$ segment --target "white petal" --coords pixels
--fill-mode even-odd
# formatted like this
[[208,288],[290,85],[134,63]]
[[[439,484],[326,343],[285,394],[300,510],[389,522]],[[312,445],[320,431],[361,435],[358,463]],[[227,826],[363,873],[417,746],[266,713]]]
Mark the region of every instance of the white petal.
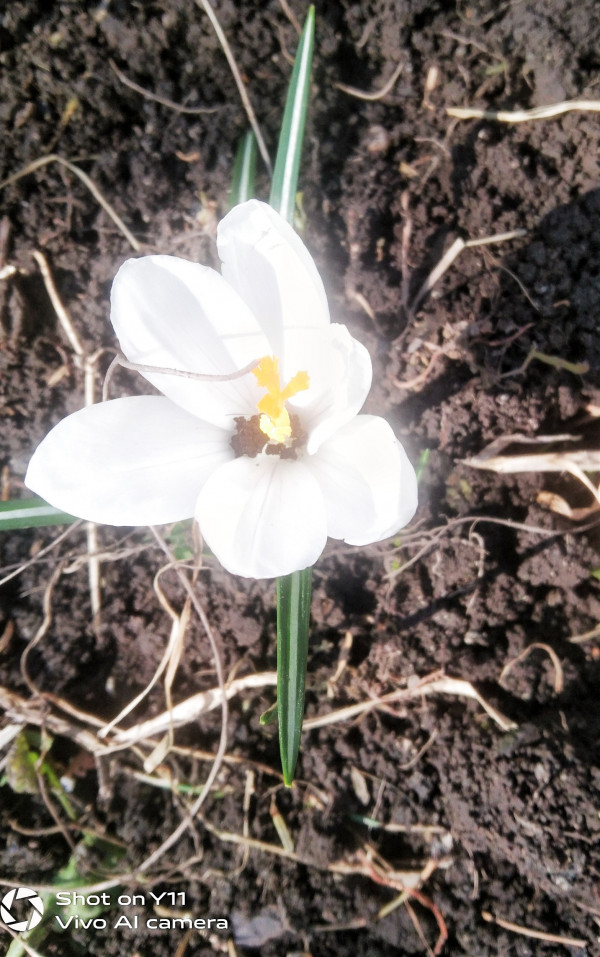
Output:
[[138,396],[117,399],[88,407],[65,418],[46,436],[32,457],[25,480],[27,486],[55,506],[73,515],[100,523],[131,526],[166,523],[192,517],[199,491],[209,475],[234,456],[227,433],[192,416],[161,396]]
[[254,199],[233,208],[218,225],[217,244],[222,264],[222,274],[247,304],[257,318],[271,344],[271,352],[285,363],[288,355],[293,356],[296,338],[309,330],[325,328],[329,322],[329,312],[323,284],[312,258],[300,238],[290,225],[268,205]]
[[304,460],[319,482],[326,504],[329,535],[353,545],[364,545],[379,541],[394,534],[411,520],[417,508],[417,484],[414,469],[388,423],[380,417],[364,415],[357,417],[323,444],[317,454]]
[[[228,374],[269,353],[270,347],[250,310],[219,273],[205,266],[170,256],[150,256],[125,262],[115,277],[111,295],[111,319],[124,354],[131,362],[205,374]],[[146,378],[178,405],[205,420],[221,426],[229,425],[233,416],[252,412],[261,393],[251,372],[241,378],[222,382],[202,382],[171,375],[143,373]]]
[[203,536],[219,561],[230,573],[253,578],[271,578],[306,568],[315,562],[325,546],[327,534],[324,502],[317,481],[302,462],[281,460],[278,456],[261,455],[255,458],[240,457],[220,468],[205,484],[199,498],[196,515]]
[[369,353],[363,345],[352,337],[345,326],[333,323],[325,331],[306,335],[297,344],[295,353],[296,369],[287,369],[282,377],[283,385],[299,370],[308,371],[311,386],[305,391],[297,393],[289,402],[289,409],[300,413],[303,428],[308,434],[307,450],[309,454],[314,454],[324,441],[358,414],[368,394],[372,379],[372,367]]

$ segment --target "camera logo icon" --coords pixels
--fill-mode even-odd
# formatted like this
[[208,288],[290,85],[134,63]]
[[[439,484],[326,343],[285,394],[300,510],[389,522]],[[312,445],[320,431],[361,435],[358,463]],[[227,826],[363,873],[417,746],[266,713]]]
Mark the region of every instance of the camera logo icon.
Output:
[[2,899],[0,903],[0,918],[5,925],[15,932],[20,933],[31,930],[41,922],[44,912],[44,903],[36,891],[26,887],[12,888]]

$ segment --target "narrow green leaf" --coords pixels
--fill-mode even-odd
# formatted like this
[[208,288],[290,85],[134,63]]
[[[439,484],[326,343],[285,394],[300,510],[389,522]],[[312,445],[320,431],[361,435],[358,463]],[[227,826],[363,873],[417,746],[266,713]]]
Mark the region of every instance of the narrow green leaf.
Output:
[[236,154],[233,171],[231,187],[228,200],[229,209],[254,197],[254,191],[257,149],[257,143],[253,132],[249,130],[240,141]]
[[259,716],[259,726],[266,726],[274,722],[277,718],[277,700],[276,700]]
[[0,502],[0,531],[7,531],[17,529],[64,524],[71,524],[78,519],[50,505],[40,498],[22,500],[12,500],[5,502]]
[[[277,710],[279,725],[280,752],[284,782],[287,786],[292,786],[299,749],[304,710],[304,701],[308,646],[311,597],[312,569],[308,568],[277,579]],[[308,104],[315,29],[315,9],[310,5],[297,52],[285,106],[269,202],[288,222],[293,224],[299,170]]]
[[306,676],[311,598],[312,568],[308,568],[277,579],[277,705],[279,725],[280,752],[284,782],[287,787],[292,786],[299,749],[304,710],[305,680]]
[[297,185],[306,120],[310,87],[310,78],[314,45],[315,21],[315,8],[311,5],[308,11],[296,56],[285,107],[274,170],[269,202],[288,222],[293,223]]

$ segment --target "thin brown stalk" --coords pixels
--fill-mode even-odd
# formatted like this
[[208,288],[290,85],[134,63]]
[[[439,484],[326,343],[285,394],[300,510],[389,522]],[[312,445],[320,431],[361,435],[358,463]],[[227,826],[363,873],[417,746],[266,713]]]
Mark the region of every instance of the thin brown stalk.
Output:
[[371,102],[379,100],[383,98],[390,92],[400,75],[404,67],[404,62],[400,62],[397,66],[387,81],[379,90],[372,92],[366,92],[351,86],[340,83],[334,83],[335,87],[349,95],[362,100]]
[[249,121],[256,138],[259,150],[270,175],[272,174],[272,164],[247,91],[229,44],[209,0],[196,0],[196,4],[205,11],[211,22],[228,62]]
[[218,111],[218,107],[186,107],[160,95],[151,92],[142,87],[130,79],[120,70],[111,58],[108,63],[120,81],[126,86],[149,100],[156,102],[172,110],[181,114],[199,115],[200,114],[211,114]]
[[25,176],[47,165],[55,162],[67,168],[82,181],[99,204],[106,212],[131,245],[134,250],[139,251],[142,246],[132,234],[119,216],[88,175],[76,165],[57,154],[50,154],[39,158],[7,178],[0,183],[0,190],[14,183]]

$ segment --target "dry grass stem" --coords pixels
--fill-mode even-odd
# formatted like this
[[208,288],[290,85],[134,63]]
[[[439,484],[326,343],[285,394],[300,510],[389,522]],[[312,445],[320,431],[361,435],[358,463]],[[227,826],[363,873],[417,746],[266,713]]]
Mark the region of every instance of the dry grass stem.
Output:
[[527,230],[519,229],[510,232],[506,232],[467,241],[457,238],[431,272],[418,291],[409,307],[409,315],[413,317],[422,302],[439,280],[449,268],[463,249],[511,241],[515,239],[522,238],[527,235]]
[[548,942],[560,944],[565,947],[586,948],[588,947],[589,942],[583,939],[565,937],[537,930],[508,921],[494,916],[487,911],[482,911],[481,916],[487,922],[491,922],[496,924],[502,928],[527,937]]
[[385,575],[391,583],[402,574],[436,548],[441,540],[452,533],[454,529],[464,524],[470,524],[474,530],[480,523],[485,524],[500,525],[518,531],[548,537],[563,536],[567,534],[579,534],[596,527],[600,523],[597,518],[585,525],[580,526],[576,529],[558,531],[554,528],[546,528],[518,522],[508,519],[503,519],[492,516],[467,516],[450,520],[447,525],[437,527],[428,532],[410,534],[406,535],[401,545],[392,551],[390,555],[394,555],[407,548],[415,546],[419,546],[417,553],[397,568],[393,568]]
[[395,69],[390,77],[379,91],[369,92],[362,91],[354,87],[339,83],[334,84],[335,87],[345,93],[359,99],[367,101],[376,101],[385,97],[391,90],[402,72],[405,63],[401,61]]
[[327,714],[304,720],[303,731],[306,731],[352,719],[367,712],[394,702],[408,700],[430,694],[446,694],[462,697],[467,697],[477,701],[486,712],[504,732],[513,729],[517,726],[489,704],[468,681],[449,677],[434,673],[435,674],[422,679],[409,688],[397,690],[373,699],[333,711]]
[[337,665],[334,673],[327,681],[327,695],[330,699],[335,693],[335,687],[346,668],[353,643],[353,634],[351,630],[347,630],[340,646]]
[[280,5],[283,11],[293,26],[299,36],[301,35],[302,29],[300,22],[299,22],[288,3],[287,0],[279,0]]
[[525,110],[507,111],[485,110],[474,108],[446,107],[446,114],[456,119],[466,120],[471,119],[484,119],[513,124],[557,117],[571,111],[594,112],[600,112],[600,101],[590,100],[571,100]]
[[533,650],[537,649],[545,651],[551,659],[554,669],[554,690],[556,694],[562,693],[564,686],[564,675],[561,663],[555,651],[548,644],[535,642],[526,648],[517,656],[506,664],[502,670],[499,679],[501,685],[515,665],[525,660]]
[[[75,354],[75,364],[84,371],[84,403],[87,408],[95,402],[95,380],[96,362],[104,350],[99,350],[92,357],[88,355],[56,288],[47,260],[40,251],[34,250],[32,254],[40,269],[45,287],[60,324]],[[88,575],[90,598],[94,626],[97,630],[100,625],[101,602],[100,569],[97,525],[92,522],[86,522],[86,530],[88,561]]]
[[269,809],[273,824],[283,847],[291,853],[294,853],[294,842],[286,822],[278,808],[274,795],[272,795]]
[[89,176],[85,173],[79,167],[57,154],[51,154],[39,158],[29,164],[21,170],[13,174],[0,183],[0,190],[12,184],[22,178],[51,163],[55,162],[68,169],[81,180],[128,241],[134,250],[139,251],[141,246],[112,207]]
[[[178,615],[172,608],[166,599],[159,584],[161,575],[172,566],[166,565],[157,572],[154,581],[154,589],[160,603],[172,620],[172,625],[169,639],[163,655],[150,681],[144,689],[122,709],[122,711],[99,731],[99,737],[104,738],[133,710],[139,705],[144,698],[148,695],[172,660],[177,657],[176,650],[181,643],[188,623],[190,606],[189,599],[186,599],[182,613]],[[171,707],[167,713],[171,713]],[[172,675],[169,687],[172,682]]]
[[22,678],[33,695],[37,696],[40,694],[37,687],[28,672],[28,659],[31,652],[45,636],[52,622],[53,617],[52,602],[53,591],[63,572],[63,563],[59,562],[56,566],[45,588],[42,605],[43,611],[43,617],[42,621],[33,637],[26,646],[21,657],[20,664]]
[[272,165],[266,146],[244,83],[229,44],[209,0],[196,0],[197,6],[204,10],[210,20],[228,62],[250,124],[256,138],[259,150],[270,175],[272,175]]
[[74,327],[69,315],[62,302],[58,293],[45,256],[39,250],[33,250],[32,255],[39,267],[46,290],[61,326],[77,358],[79,367],[82,368],[82,362],[85,352],[79,336]]
[[216,639],[209,621],[193,587],[185,573],[177,563],[170,547],[155,527],[151,526],[151,530],[170,563],[174,565],[179,580],[189,598],[209,641],[214,660],[221,700],[221,729],[219,743],[215,757],[200,794],[192,804],[187,815],[178,826],[138,868],[138,873],[145,873],[176,843],[186,830],[190,828],[195,817],[204,803],[220,769],[226,749],[228,730],[228,703],[222,662]]
[[600,624],[592,629],[584,633],[572,636],[568,639],[571,643],[578,644],[600,637]]
[[584,521],[597,513],[600,506],[596,499],[590,506],[582,507],[571,507],[565,499],[557,493],[541,490],[536,497],[536,501],[556,513],[564,516],[574,521]]
[[0,687],[0,707],[5,713],[9,720],[22,722],[38,727],[44,726],[53,734],[63,736],[73,741],[91,754],[96,754],[106,749],[92,732],[77,727],[72,723],[47,711],[42,700],[35,702],[25,699],[3,687]]
[[133,744],[166,732],[170,727],[175,728],[189,724],[200,716],[222,705],[223,700],[229,700],[244,690],[258,688],[276,686],[277,680],[276,672],[253,674],[232,681],[222,689],[217,687],[197,694],[176,705],[172,709],[129,729],[114,732],[111,741],[120,746]]
[[145,89],[130,79],[120,70],[111,58],[108,63],[120,81],[126,86],[149,100],[156,102],[178,113],[195,115],[202,114],[211,114],[218,111],[218,107],[187,107],[176,103],[167,98],[151,92]]
[[531,445],[542,444],[546,445],[550,442],[574,441],[577,437],[564,435],[528,437],[518,434],[499,437],[491,443],[475,456],[462,461],[465,465],[478,469],[494,471],[501,474],[511,474],[527,472],[568,472],[580,481],[590,492],[598,504],[600,504],[600,490],[590,481],[585,472],[600,472],[600,451],[593,449],[518,453],[506,455],[501,454],[502,450],[516,443]]
[[27,561],[20,564],[4,577],[0,581],[0,587],[21,574],[26,570],[36,564],[41,562],[47,555],[59,545],[76,530],[81,528],[83,522],[79,521],[69,526],[34,556]]

